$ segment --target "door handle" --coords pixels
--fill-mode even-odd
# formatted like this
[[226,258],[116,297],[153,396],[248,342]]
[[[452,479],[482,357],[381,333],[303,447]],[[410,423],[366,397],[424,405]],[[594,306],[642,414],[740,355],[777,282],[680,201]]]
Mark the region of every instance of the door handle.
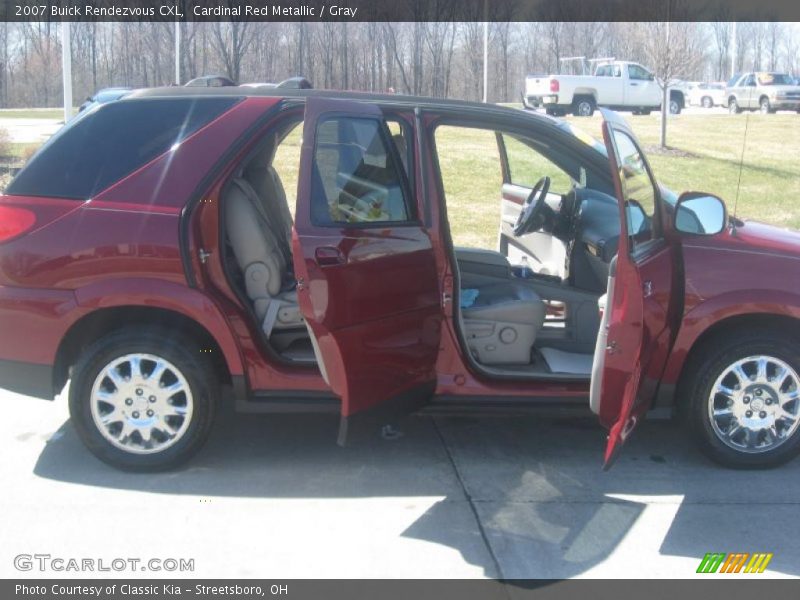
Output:
[[637,86],[640,84],[633,82],[631,82],[630,85],[633,86]]
[[315,253],[315,260],[320,267],[341,265],[345,263],[345,259],[343,254],[338,248],[330,246],[325,246],[316,248]]
[[653,285],[652,281],[648,280],[643,283],[643,296],[646,298],[652,295],[653,293]]

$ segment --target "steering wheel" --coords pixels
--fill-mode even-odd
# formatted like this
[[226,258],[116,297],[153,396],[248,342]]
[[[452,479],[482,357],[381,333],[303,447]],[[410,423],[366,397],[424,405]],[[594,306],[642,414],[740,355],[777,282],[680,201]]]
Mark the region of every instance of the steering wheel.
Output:
[[536,183],[523,205],[513,231],[514,235],[518,237],[525,234],[533,232],[540,228],[544,223],[545,199],[549,190],[551,179],[545,175]]

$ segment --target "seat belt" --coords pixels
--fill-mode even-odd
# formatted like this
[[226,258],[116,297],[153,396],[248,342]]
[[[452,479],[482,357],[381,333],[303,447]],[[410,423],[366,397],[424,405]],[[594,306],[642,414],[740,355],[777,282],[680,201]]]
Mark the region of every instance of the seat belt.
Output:
[[282,304],[278,299],[272,299],[267,309],[262,325],[262,329],[266,336],[269,338],[277,320],[278,314]]

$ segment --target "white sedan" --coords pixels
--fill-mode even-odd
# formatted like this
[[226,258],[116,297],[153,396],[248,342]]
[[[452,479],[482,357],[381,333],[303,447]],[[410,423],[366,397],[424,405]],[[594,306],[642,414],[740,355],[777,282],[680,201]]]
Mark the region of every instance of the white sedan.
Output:
[[701,106],[705,108],[711,108],[715,106],[726,106],[725,83],[701,83],[689,90],[688,99],[690,105]]

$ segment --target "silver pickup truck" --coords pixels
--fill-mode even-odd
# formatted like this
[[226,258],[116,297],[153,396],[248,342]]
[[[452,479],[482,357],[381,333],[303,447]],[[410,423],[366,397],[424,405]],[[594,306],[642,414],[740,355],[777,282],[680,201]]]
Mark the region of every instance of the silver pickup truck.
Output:
[[772,72],[748,72],[733,78],[726,90],[729,112],[738,114],[744,110],[758,110],[763,113],[773,113],[779,110],[793,110],[800,113],[800,88],[791,76],[785,74]]

